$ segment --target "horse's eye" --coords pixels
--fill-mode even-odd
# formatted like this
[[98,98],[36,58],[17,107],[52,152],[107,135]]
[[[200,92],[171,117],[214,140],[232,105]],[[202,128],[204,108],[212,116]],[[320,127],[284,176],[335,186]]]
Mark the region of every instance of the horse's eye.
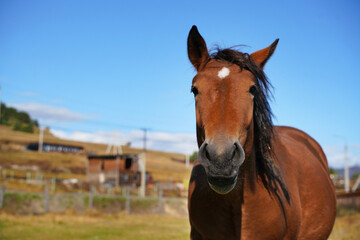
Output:
[[199,93],[197,88],[193,86],[192,85],[191,91],[194,95],[195,96],[199,94],[197,93]]
[[257,87],[254,85],[250,87],[249,91],[252,95],[256,95],[255,94],[257,91]]

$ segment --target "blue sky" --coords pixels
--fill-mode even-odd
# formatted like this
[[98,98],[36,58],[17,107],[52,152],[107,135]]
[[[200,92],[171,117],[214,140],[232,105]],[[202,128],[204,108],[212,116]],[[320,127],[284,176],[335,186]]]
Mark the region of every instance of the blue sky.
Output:
[[341,166],[344,140],[334,135],[344,136],[349,144],[351,165],[360,164],[360,59],[360,3],[356,1],[304,1],[293,3],[286,1],[94,1],[22,1],[2,0],[0,4],[0,82],[2,89],[2,102],[28,111],[44,125],[50,125],[58,136],[87,141],[109,141],[115,129],[119,130],[120,142],[132,141],[135,146],[141,146],[141,128],[149,128],[149,146],[156,149],[188,153],[195,149],[195,125],[194,102],[190,89],[191,81],[195,73],[187,58],[186,39],[191,26],[195,24],[210,48],[216,44],[223,47],[244,44],[242,51],[251,53],[272,43],[277,38],[281,38],[276,51],[264,70],[274,86],[274,99],[272,103],[276,124],[293,126],[302,129],[318,140],[325,150],[333,166]]

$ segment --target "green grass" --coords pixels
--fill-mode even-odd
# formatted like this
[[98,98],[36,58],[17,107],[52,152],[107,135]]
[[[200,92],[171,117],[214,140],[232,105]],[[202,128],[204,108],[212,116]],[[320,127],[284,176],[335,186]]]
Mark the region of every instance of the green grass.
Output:
[[96,206],[96,205],[101,207],[104,208],[110,205],[114,205],[117,202],[122,204],[125,203],[126,199],[122,197],[115,197],[98,196],[94,196],[93,201],[94,205]]
[[26,212],[30,206],[35,204],[34,203],[36,202],[41,205],[43,201],[43,197],[40,195],[28,193],[22,193],[9,192],[5,193],[4,209],[9,212]]
[[[123,204],[126,202],[126,198],[122,197],[102,196],[94,196],[93,199],[93,203],[95,207],[105,208],[106,206],[117,204],[115,203]],[[89,202],[89,196],[84,196],[83,199],[84,205],[87,206],[88,206]]]
[[16,216],[4,214],[0,214],[0,239],[20,239],[24,240],[29,239],[49,239],[54,240],[61,239],[90,239],[105,240],[109,239],[120,240],[148,240],[153,239],[162,240],[169,239],[176,240],[189,239],[189,227],[187,218],[183,218],[157,215],[123,215],[91,217],[93,216],[55,215],[31,216]]
[[11,193],[5,193],[5,201],[10,201],[14,203],[14,202],[19,205],[23,205],[25,201],[32,200],[41,200],[42,198],[42,197],[36,194],[24,193],[13,193],[9,192]]
[[134,208],[138,208],[143,209],[150,208],[150,207],[158,204],[158,199],[135,199],[131,201],[131,206]]

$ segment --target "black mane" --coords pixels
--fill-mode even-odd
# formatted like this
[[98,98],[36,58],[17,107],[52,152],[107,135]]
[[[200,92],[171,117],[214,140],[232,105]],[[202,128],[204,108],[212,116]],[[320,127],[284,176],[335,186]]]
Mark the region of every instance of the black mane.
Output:
[[264,185],[267,190],[273,192],[280,201],[282,206],[282,202],[278,190],[279,185],[283,193],[289,204],[290,202],[289,194],[286,187],[281,178],[279,170],[273,163],[272,159],[276,157],[273,151],[272,144],[273,131],[272,112],[268,100],[268,98],[272,97],[271,90],[272,86],[261,67],[257,66],[249,54],[240,52],[233,49],[217,49],[217,51],[211,54],[210,58],[219,61],[227,62],[238,65],[242,70],[245,69],[251,72],[255,76],[257,88],[254,98],[254,144],[256,152],[256,160],[257,172],[261,178]]

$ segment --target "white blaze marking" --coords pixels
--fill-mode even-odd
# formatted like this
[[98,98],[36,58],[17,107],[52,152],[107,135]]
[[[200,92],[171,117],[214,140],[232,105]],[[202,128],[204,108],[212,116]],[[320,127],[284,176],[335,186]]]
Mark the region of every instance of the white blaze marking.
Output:
[[218,73],[218,77],[222,79],[229,75],[230,71],[227,67],[223,67]]

